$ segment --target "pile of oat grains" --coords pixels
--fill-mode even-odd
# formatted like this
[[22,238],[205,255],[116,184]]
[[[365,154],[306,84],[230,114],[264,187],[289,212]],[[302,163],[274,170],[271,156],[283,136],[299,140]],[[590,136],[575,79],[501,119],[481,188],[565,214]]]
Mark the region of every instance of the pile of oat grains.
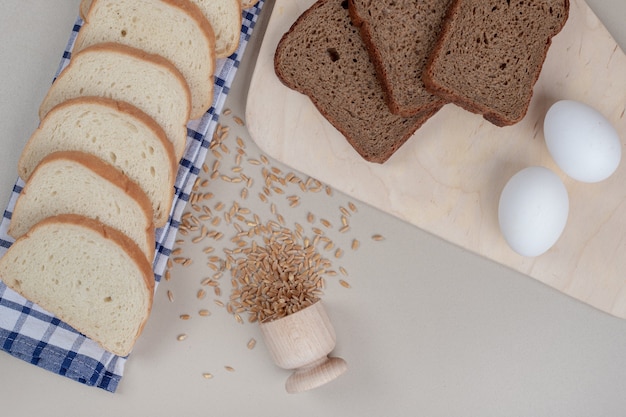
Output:
[[[260,153],[258,158],[249,158],[243,138],[229,138],[230,127],[218,123],[209,148],[211,152],[194,184],[186,210],[182,216],[178,239],[169,259],[164,279],[169,282],[174,264],[186,267],[199,260],[184,256],[184,244],[202,245],[209,274],[200,279],[195,298],[202,300],[212,291],[216,307],[226,309],[238,323],[271,321],[299,311],[320,299],[327,284],[325,279],[335,279],[344,288],[351,288],[348,279],[348,271],[342,266],[332,266],[341,260],[347,252],[356,252],[361,244],[359,239],[351,237],[350,219],[358,212],[357,206],[351,201],[337,207],[336,218],[329,220],[305,209],[291,210],[301,206],[308,193],[322,193],[333,197],[332,188],[311,177],[302,177],[293,171],[285,172]],[[227,187],[238,187],[236,201],[223,202],[211,191],[216,181],[223,181]],[[269,213],[255,213],[246,206],[251,199],[257,199],[269,208]],[[327,235],[331,230],[347,235],[344,241],[349,243],[344,249]],[[248,175],[253,169],[260,170],[262,181],[259,185]],[[278,204],[290,209],[289,221],[279,212]],[[211,316],[210,309],[203,308],[196,313],[201,317]],[[249,338],[247,349],[253,349],[256,344],[255,338]],[[243,119],[232,115],[232,122],[243,126]],[[173,290],[167,290],[166,295],[170,302],[174,302]],[[381,234],[370,236],[373,241],[385,240]],[[189,320],[193,315],[186,313],[179,316],[180,320]],[[176,336],[181,342],[187,339],[187,333]],[[227,108],[223,113],[222,120],[232,114]],[[214,376],[206,371],[202,376],[208,380]],[[235,372],[232,366],[224,366],[228,372]]]

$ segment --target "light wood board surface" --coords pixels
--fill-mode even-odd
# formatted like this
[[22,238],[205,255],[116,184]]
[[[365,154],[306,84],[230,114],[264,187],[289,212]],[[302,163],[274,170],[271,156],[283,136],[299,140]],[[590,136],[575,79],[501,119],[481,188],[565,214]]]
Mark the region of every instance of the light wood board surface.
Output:
[[[626,318],[626,177],[626,164],[623,160],[615,175],[600,183],[584,184],[571,179],[558,169],[546,150],[542,129],[544,115],[551,104],[560,99],[578,100],[593,106],[605,115],[619,131],[622,143],[626,145],[626,56],[584,0],[572,0],[569,19],[562,31],[554,39],[535,89],[528,113],[523,121],[511,127],[499,128],[453,105],[447,105],[421,128],[392,158],[382,165],[369,163],[360,158],[341,135],[317,111],[307,97],[284,87],[276,77],[273,68],[273,56],[277,43],[298,16],[312,4],[314,0],[276,0],[249,89],[246,114],[248,128],[254,140],[263,151],[293,168],[324,181],[347,194],[464,248],[525,274],[612,315]],[[535,259],[519,256],[508,247],[498,228],[497,209],[500,192],[509,178],[520,169],[533,165],[551,167],[563,180],[570,195],[570,214],[563,235],[551,250]]]

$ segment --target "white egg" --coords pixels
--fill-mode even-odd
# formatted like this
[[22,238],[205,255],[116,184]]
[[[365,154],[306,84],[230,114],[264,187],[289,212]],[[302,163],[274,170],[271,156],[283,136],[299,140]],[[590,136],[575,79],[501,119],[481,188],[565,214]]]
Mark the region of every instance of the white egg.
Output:
[[533,257],[541,255],[553,246],[561,235],[565,227],[569,212],[569,200],[567,191],[561,179],[552,171],[547,168],[538,166],[531,166],[520,171],[509,179],[502,192],[499,200],[498,217],[501,232],[506,241],[513,250],[523,256]]
[[562,100],[553,104],[547,112],[544,122],[544,134],[548,150],[558,166],[570,177],[582,182],[592,183],[601,181],[609,177],[618,168],[621,158],[621,143],[620,138],[616,130],[602,114],[588,105],[573,100]]

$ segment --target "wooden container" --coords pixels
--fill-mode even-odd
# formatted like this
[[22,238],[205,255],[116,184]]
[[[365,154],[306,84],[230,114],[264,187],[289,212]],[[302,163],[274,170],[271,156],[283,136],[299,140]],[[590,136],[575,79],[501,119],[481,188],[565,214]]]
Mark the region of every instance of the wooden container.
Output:
[[347,363],[341,358],[327,356],[335,348],[336,340],[336,335],[322,302],[318,301],[312,305],[295,313],[276,320],[262,323],[260,325],[264,341],[276,365],[284,369],[295,370],[287,380],[285,386],[288,393],[295,393],[305,391],[321,386],[335,379],[347,370]]

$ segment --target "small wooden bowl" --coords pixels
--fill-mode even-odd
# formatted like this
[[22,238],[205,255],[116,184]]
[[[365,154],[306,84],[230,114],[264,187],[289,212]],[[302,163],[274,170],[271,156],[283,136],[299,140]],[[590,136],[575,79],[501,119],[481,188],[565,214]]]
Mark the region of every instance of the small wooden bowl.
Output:
[[335,331],[320,300],[312,305],[295,313],[273,321],[261,323],[260,327],[264,341],[276,365],[284,369],[294,370],[287,380],[285,386],[288,393],[295,393],[305,391],[318,387],[335,379],[347,370],[347,363],[341,358],[327,356],[335,348],[336,338]]

